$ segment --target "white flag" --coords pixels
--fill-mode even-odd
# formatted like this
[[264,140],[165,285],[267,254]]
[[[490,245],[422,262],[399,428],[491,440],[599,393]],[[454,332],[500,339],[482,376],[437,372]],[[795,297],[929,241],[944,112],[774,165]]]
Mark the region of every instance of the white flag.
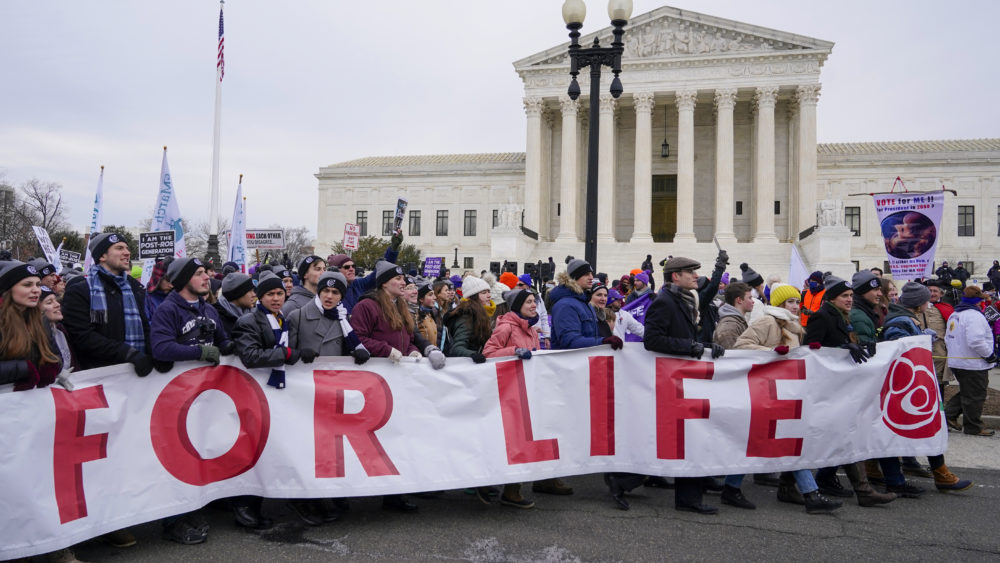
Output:
[[242,190],[242,184],[240,182],[236,196],[228,245],[227,260],[236,263],[240,268],[240,272],[246,272],[246,260],[245,256],[246,244],[246,218],[245,205],[243,201]]
[[[92,214],[92,219],[89,230],[87,234],[92,238],[102,230],[103,226],[103,176],[104,168],[102,165],[94,202],[94,206]],[[90,267],[93,263],[89,250],[85,249],[85,253],[84,272],[89,271]]]
[[[175,234],[174,258],[186,258],[186,248],[184,240],[184,233],[176,192],[173,185],[168,165],[166,147],[164,147],[160,178],[159,189],[154,206],[154,213],[151,225],[151,232],[172,230]],[[144,261],[141,281],[144,285],[148,282],[155,264],[155,260],[149,259]]]
[[796,244],[791,245],[790,267],[788,283],[798,289],[802,288],[810,273],[802,259]]

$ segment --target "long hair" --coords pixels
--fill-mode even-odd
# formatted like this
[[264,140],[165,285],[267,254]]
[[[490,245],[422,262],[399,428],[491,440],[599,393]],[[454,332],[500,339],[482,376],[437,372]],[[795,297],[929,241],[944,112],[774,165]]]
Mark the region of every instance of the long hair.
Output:
[[43,314],[39,307],[22,308],[15,305],[12,296],[11,290],[7,290],[2,296],[0,304],[0,359],[7,360],[35,360],[33,354],[37,351],[39,364],[56,364],[61,363],[59,357],[53,353],[49,344],[49,338],[42,322]]
[[489,340],[492,331],[491,329],[490,318],[482,304],[479,300],[477,295],[461,300],[453,314],[457,316],[464,314],[470,314],[473,320],[473,335],[476,341],[481,344],[485,344]]
[[394,304],[392,298],[383,288],[379,288],[375,293],[375,298],[379,305],[383,315],[390,325],[393,330],[401,330],[405,329],[411,335],[414,331],[414,319],[408,308],[408,305],[402,297],[396,299]]

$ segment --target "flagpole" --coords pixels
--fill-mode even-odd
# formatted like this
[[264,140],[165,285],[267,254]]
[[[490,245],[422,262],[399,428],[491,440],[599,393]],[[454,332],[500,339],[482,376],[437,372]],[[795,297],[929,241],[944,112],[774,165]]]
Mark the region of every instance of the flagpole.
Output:
[[219,33],[217,61],[217,73],[215,97],[213,141],[213,158],[209,226],[209,234],[206,257],[213,262],[218,262],[219,258],[218,229],[218,208],[220,173],[221,116],[222,86],[222,81],[224,74],[224,59],[223,54],[224,44],[223,21],[223,10],[224,0],[220,0]]

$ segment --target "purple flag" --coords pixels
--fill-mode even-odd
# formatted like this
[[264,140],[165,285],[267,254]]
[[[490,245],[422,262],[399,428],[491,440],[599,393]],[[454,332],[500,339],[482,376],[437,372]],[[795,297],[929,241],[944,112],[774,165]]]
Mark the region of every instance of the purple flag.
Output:
[[[648,309],[655,297],[654,291],[649,291],[634,301],[622,307],[622,310],[627,311],[640,323],[644,325],[644,320]],[[631,333],[627,333],[624,341],[631,342],[640,342],[644,339]]]

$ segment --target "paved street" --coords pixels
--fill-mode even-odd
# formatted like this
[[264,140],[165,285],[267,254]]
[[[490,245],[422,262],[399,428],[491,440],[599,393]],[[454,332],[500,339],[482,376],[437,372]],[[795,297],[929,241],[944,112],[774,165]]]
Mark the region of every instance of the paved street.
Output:
[[[350,513],[340,522],[317,528],[301,526],[281,501],[267,501],[264,509],[279,522],[273,531],[259,534],[237,530],[227,512],[208,508],[203,511],[213,526],[208,543],[188,548],[159,539],[159,523],[149,523],[132,529],[140,539],[136,547],[119,550],[94,542],[76,547],[78,557],[87,561],[301,561],[358,560],[415,561],[446,560],[497,562],[546,561],[767,560],[777,559],[821,561],[870,560],[913,561],[1000,560],[1000,536],[995,527],[1000,494],[1000,437],[981,438],[949,433],[948,465],[961,477],[974,479],[976,486],[960,494],[938,494],[931,480],[916,480],[929,489],[921,500],[900,499],[885,507],[861,509],[853,500],[835,514],[807,516],[802,508],[777,502],[774,489],[745,483],[744,492],[759,506],[755,512],[723,506],[718,516],[702,516],[674,511],[672,491],[639,488],[630,498],[633,508],[627,512],[614,509],[598,474],[568,479],[577,491],[570,497],[535,495],[537,507],[529,510],[483,505],[462,491],[449,491],[434,499],[417,499],[421,510],[415,514],[383,512],[377,499],[354,499]],[[708,503],[719,505],[719,497],[707,494]]]

